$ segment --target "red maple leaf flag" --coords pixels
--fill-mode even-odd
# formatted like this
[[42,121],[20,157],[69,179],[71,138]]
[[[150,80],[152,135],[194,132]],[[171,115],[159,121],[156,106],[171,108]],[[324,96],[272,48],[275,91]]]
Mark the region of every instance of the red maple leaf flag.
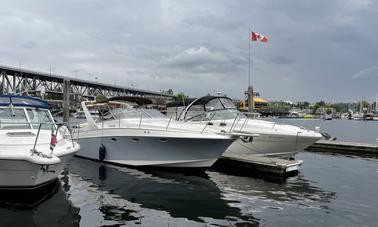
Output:
[[268,41],[267,37],[264,36],[255,32],[252,32],[251,40],[253,41],[257,41],[266,42]]

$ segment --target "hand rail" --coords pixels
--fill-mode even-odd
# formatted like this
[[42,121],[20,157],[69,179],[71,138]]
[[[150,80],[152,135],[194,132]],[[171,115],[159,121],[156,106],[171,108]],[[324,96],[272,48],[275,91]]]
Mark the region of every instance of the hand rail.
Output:
[[249,119],[247,116],[246,118],[242,125],[240,129],[241,132],[242,130],[247,124],[249,120]]
[[[235,125],[235,129],[236,128],[241,118],[239,116],[238,119]],[[239,115],[239,114],[238,113],[238,115]]]
[[238,115],[236,115],[232,125],[231,126],[229,130],[229,132],[231,132],[233,127],[235,123],[237,118],[239,118],[239,113],[236,114]]
[[207,126],[208,125],[210,124],[211,120],[215,117],[216,113],[215,111],[213,115],[205,125],[206,126],[202,129],[201,134],[203,133]]
[[142,111],[140,114],[140,119],[138,128],[140,128],[142,121]]
[[32,155],[34,155],[35,152],[36,154],[36,146],[39,136],[41,128],[41,125],[43,124],[39,124],[39,126],[36,138],[32,151]]
[[167,131],[172,119],[173,115],[172,113],[170,120],[169,118],[169,120],[167,125],[166,130]]

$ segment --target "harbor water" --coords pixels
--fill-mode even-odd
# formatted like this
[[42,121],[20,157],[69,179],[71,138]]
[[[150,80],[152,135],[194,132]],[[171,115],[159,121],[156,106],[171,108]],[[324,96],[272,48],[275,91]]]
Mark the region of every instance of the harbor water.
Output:
[[[31,208],[18,207],[3,205],[0,209],[0,226],[205,226],[377,226],[378,205],[378,157],[364,157],[352,155],[341,155],[329,153],[314,153],[303,150],[295,157],[304,161],[297,176],[286,178],[256,178],[245,172],[230,173],[208,170],[203,173],[183,173],[158,170],[141,170],[104,164],[74,157],[60,177],[60,182],[56,191],[39,204]],[[321,128],[341,140],[348,141],[377,143],[378,133],[378,122],[370,122],[339,120],[321,121]],[[304,122],[307,127],[320,123],[311,120]],[[293,124],[300,125],[304,123],[299,120],[289,120]]]

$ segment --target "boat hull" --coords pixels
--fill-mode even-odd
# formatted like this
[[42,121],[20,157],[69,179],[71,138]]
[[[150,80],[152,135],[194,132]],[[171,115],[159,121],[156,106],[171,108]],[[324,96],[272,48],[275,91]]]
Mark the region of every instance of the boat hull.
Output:
[[302,137],[279,135],[261,135],[257,137],[254,137],[252,141],[249,141],[245,139],[239,139],[235,141],[232,145],[227,148],[226,152],[230,152],[235,153],[252,155],[270,157],[285,159],[289,159],[294,157],[297,152],[303,150],[315,142],[320,138],[316,137]]
[[26,160],[18,159],[0,159],[0,190],[32,190],[38,188],[51,182],[57,179],[59,175],[63,169],[66,163],[73,157],[74,153],[69,153],[63,156],[59,156],[60,162],[55,164],[43,164],[31,162]]
[[32,189],[45,184],[45,183],[50,182],[56,179],[60,173],[63,167],[62,162],[56,164],[48,165],[42,165],[30,162],[23,160],[6,160],[2,159],[0,162],[0,189]]
[[149,137],[133,136],[112,136],[110,137],[81,137],[79,141],[81,148],[77,154],[77,156],[91,159],[100,160],[99,154],[101,144],[105,149],[105,153],[103,161],[116,164],[132,166],[147,166],[183,168],[203,168],[210,167],[223,153],[226,149],[234,140],[232,139],[218,139],[210,138],[206,139],[190,138],[161,137],[147,136]]

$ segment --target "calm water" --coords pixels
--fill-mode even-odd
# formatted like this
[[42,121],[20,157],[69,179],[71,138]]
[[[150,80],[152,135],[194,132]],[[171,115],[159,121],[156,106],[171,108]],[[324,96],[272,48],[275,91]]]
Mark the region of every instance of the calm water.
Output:
[[[378,204],[378,159],[371,157],[360,157],[319,153],[301,152],[296,157],[305,161],[297,176],[291,177],[284,181],[273,181],[249,177],[242,173],[236,175],[209,170],[202,174],[193,174],[173,173],[155,170],[139,170],[114,166],[77,158],[73,159],[61,176],[59,189],[51,197],[32,209],[23,209],[6,206],[0,209],[0,226],[201,226],[377,226]],[[350,138],[359,142],[369,134],[374,143],[373,132],[377,138],[378,125],[374,122],[336,121],[323,121],[321,127],[333,130],[332,135],[340,138]],[[347,128],[351,133],[346,133]]]
[[313,130],[316,126],[320,127],[322,131],[329,133],[332,137],[337,137],[337,140],[345,141],[358,142],[374,143],[378,143],[378,121],[368,121],[346,120],[336,119],[328,121],[324,120],[316,119],[302,120],[304,119],[272,119],[279,123],[285,123],[304,127]]

